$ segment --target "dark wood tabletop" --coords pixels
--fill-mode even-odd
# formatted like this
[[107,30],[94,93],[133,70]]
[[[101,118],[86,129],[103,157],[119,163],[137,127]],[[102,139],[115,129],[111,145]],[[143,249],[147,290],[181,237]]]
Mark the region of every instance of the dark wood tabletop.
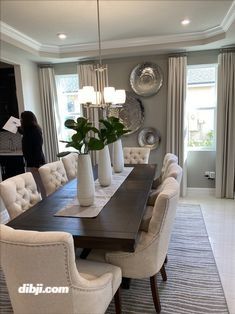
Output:
[[76,179],[69,182],[54,193],[47,197],[31,208],[8,223],[7,225],[16,229],[44,231],[64,231],[72,234],[74,239],[75,246],[82,248],[94,248],[120,250],[133,252],[136,244],[139,228],[146,204],[153,180],[155,175],[156,165],[147,164],[143,165],[132,165],[134,169],[104,207],[96,218],[87,218],[59,217],[53,215],[71,201],[76,195]]

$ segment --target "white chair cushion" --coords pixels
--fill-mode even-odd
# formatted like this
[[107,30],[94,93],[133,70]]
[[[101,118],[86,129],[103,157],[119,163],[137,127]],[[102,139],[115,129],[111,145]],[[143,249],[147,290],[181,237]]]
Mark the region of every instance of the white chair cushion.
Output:
[[15,218],[17,216],[30,208],[41,200],[41,195],[38,193],[36,184],[31,172],[27,172],[7,179],[0,183],[0,195],[3,201],[11,219]]
[[121,276],[122,278],[121,270],[119,267],[109,264],[105,263],[105,261],[96,261],[96,263],[87,260],[81,259],[77,259],[76,262],[77,268],[81,276],[89,280],[93,279],[92,280],[97,278],[101,276],[105,273],[110,273],[113,275],[112,282],[112,295],[114,295],[121,283]]
[[124,163],[127,164],[147,164],[149,160],[150,150],[149,148],[139,147],[124,147],[123,149],[124,159]]
[[65,184],[68,180],[64,166],[62,161],[58,161],[50,163],[44,165],[39,168],[39,173],[41,177],[42,182],[44,186],[46,193],[47,196],[54,192],[60,187]]

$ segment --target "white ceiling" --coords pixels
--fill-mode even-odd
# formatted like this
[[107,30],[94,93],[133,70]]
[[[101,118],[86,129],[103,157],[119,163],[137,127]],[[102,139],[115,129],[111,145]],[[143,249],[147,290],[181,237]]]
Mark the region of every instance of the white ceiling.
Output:
[[[100,0],[100,16],[101,26],[102,56],[113,57],[143,54],[220,48],[226,46],[235,45],[235,1],[229,0],[202,1],[198,0],[169,1],[149,0]],[[54,60],[83,59],[98,56],[98,41],[96,0],[76,0],[72,1],[40,0],[23,1],[19,0],[2,0],[0,4],[1,14],[1,40],[30,52],[40,60]],[[62,41],[55,35],[60,32],[67,33],[67,39]],[[180,22],[185,18],[189,18],[192,22],[187,26],[182,26]]]

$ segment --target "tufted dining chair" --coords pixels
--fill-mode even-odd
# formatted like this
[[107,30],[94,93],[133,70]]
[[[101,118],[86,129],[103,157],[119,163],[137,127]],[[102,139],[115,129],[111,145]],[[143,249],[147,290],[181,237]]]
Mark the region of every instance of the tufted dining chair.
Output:
[[61,158],[62,161],[67,175],[68,180],[71,180],[77,177],[77,170],[78,158],[78,154],[76,153],[71,153]]
[[[9,293],[10,300],[15,314],[40,314],[44,313],[49,314],[101,314],[105,312],[114,295],[115,295],[116,313],[120,313],[120,306],[118,296],[119,288],[121,281],[121,268],[106,263],[94,262],[83,260],[75,260],[74,248],[72,235],[65,232],[44,232],[16,230],[4,225],[0,225],[1,241],[1,265],[5,278]],[[37,293],[26,294],[18,289],[25,284],[32,285],[38,292],[41,286],[43,290],[48,287],[52,288],[63,287],[69,292],[59,293]]]
[[5,180],[0,183],[0,195],[8,212],[10,219],[12,219],[24,212],[37,203],[41,200],[41,196],[37,190],[37,187],[35,181],[31,172],[25,172],[27,173],[20,174]]
[[123,147],[124,161],[125,164],[148,164],[150,152],[150,148],[140,147]]
[[151,190],[147,203],[149,205],[153,206],[158,195],[162,190],[165,184],[166,179],[170,177],[173,177],[179,184],[181,183],[183,171],[181,167],[177,164],[173,162],[174,163],[170,163],[169,166],[167,166],[164,174],[162,183],[155,189]]
[[123,276],[128,278],[137,279],[150,278],[152,295],[155,307],[157,313],[159,313],[161,309],[160,301],[156,284],[156,274],[160,271],[165,282],[167,279],[164,263],[166,257],[175,215],[179,196],[179,184],[174,178],[170,178],[170,182],[167,183],[162,191],[158,196],[155,203],[152,216],[147,231],[139,231],[139,239],[137,243],[135,251],[133,253],[118,251],[112,251],[92,250],[88,258],[89,260],[104,261],[120,267],[122,271]]
[[175,155],[171,153],[167,153],[164,158],[163,161],[163,163],[160,175],[158,178],[154,179],[152,186],[153,189],[155,189],[163,182],[166,177],[166,173],[169,166],[173,163],[178,164],[178,157]]
[[39,173],[46,192],[47,196],[51,194],[57,190],[60,187],[65,184],[68,180],[64,166],[62,161],[57,161],[49,163],[48,163],[44,165],[39,168]]

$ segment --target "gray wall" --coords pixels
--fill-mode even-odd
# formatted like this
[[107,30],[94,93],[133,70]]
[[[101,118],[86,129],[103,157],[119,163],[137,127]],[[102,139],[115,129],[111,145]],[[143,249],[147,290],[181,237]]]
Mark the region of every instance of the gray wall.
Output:
[[158,170],[158,174],[159,174],[161,167],[166,148],[166,115],[167,93],[167,61],[168,59],[166,55],[159,55],[157,56],[137,57],[111,60],[107,60],[109,67],[109,82],[110,86],[114,86],[117,88],[122,88],[128,91],[132,91],[129,81],[130,74],[133,68],[138,64],[147,61],[153,62],[159,65],[162,70],[163,74],[163,85],[157,94],[149,97],[140,97],[145,110],[145,118],[143,124],[139,130],[132,134],[122,137],[123,146],[138,146],[138,134],[141,129],[145,127],[152,127],[158,129],[161,135],[161,141],[160,146],[156,150],[152,150],[150,156],[150,162],[159,164]]
[[208,179],[208,178],[203,175],[205,175],[205,171],[211,171],[211,172],[215,171],[215,152],[211,152],[207,151],[206,152],[200,151],[190,151],[192,152],[188,152],[187,165],[187,186],[191,188],[196,188],[194,187],[201,188],[214,188],[215,186],[215,180]]
[[[151,56],[123,58],[106,60],[103,61],[109,65],[109,85],[117,88],[121,88],[131,92],[129,80],[130,74],[133,68],[138,64],[147,61],[154,62],[160,66],[163,72],[164,79],[162,88],[160,90],[157,94],[150,97],[142,97],[141,99],[145,109],[145,119],[141,128],[136,132],[128,136],[124,136],[122,140],[124,146],[138,146],[137,136],[140,130],[144,127],[153,127],[159,130],[161,135],[161,143],[158,149],[151,151],[150,158],[150,162],[158,164],[158,175],[162,166],[162,162],[166,149],[166,126],[167,122],[166,117],[167,93],[167,73],[168,55],[152,55]],[[206,179],[204,176],[204,171],[215,171],[215,152],[189,152],[188,157],[188,172],[187,176],[188,183],[188,187],[207,188],[214,187],[214,181]],[[218,54],[218,50],[192,52],[188,53],[188,64],[206,64],[217,63]],[[77,73],[76,63],[69,63],[67,64],[55,64],[55,73],[60,74]]]

